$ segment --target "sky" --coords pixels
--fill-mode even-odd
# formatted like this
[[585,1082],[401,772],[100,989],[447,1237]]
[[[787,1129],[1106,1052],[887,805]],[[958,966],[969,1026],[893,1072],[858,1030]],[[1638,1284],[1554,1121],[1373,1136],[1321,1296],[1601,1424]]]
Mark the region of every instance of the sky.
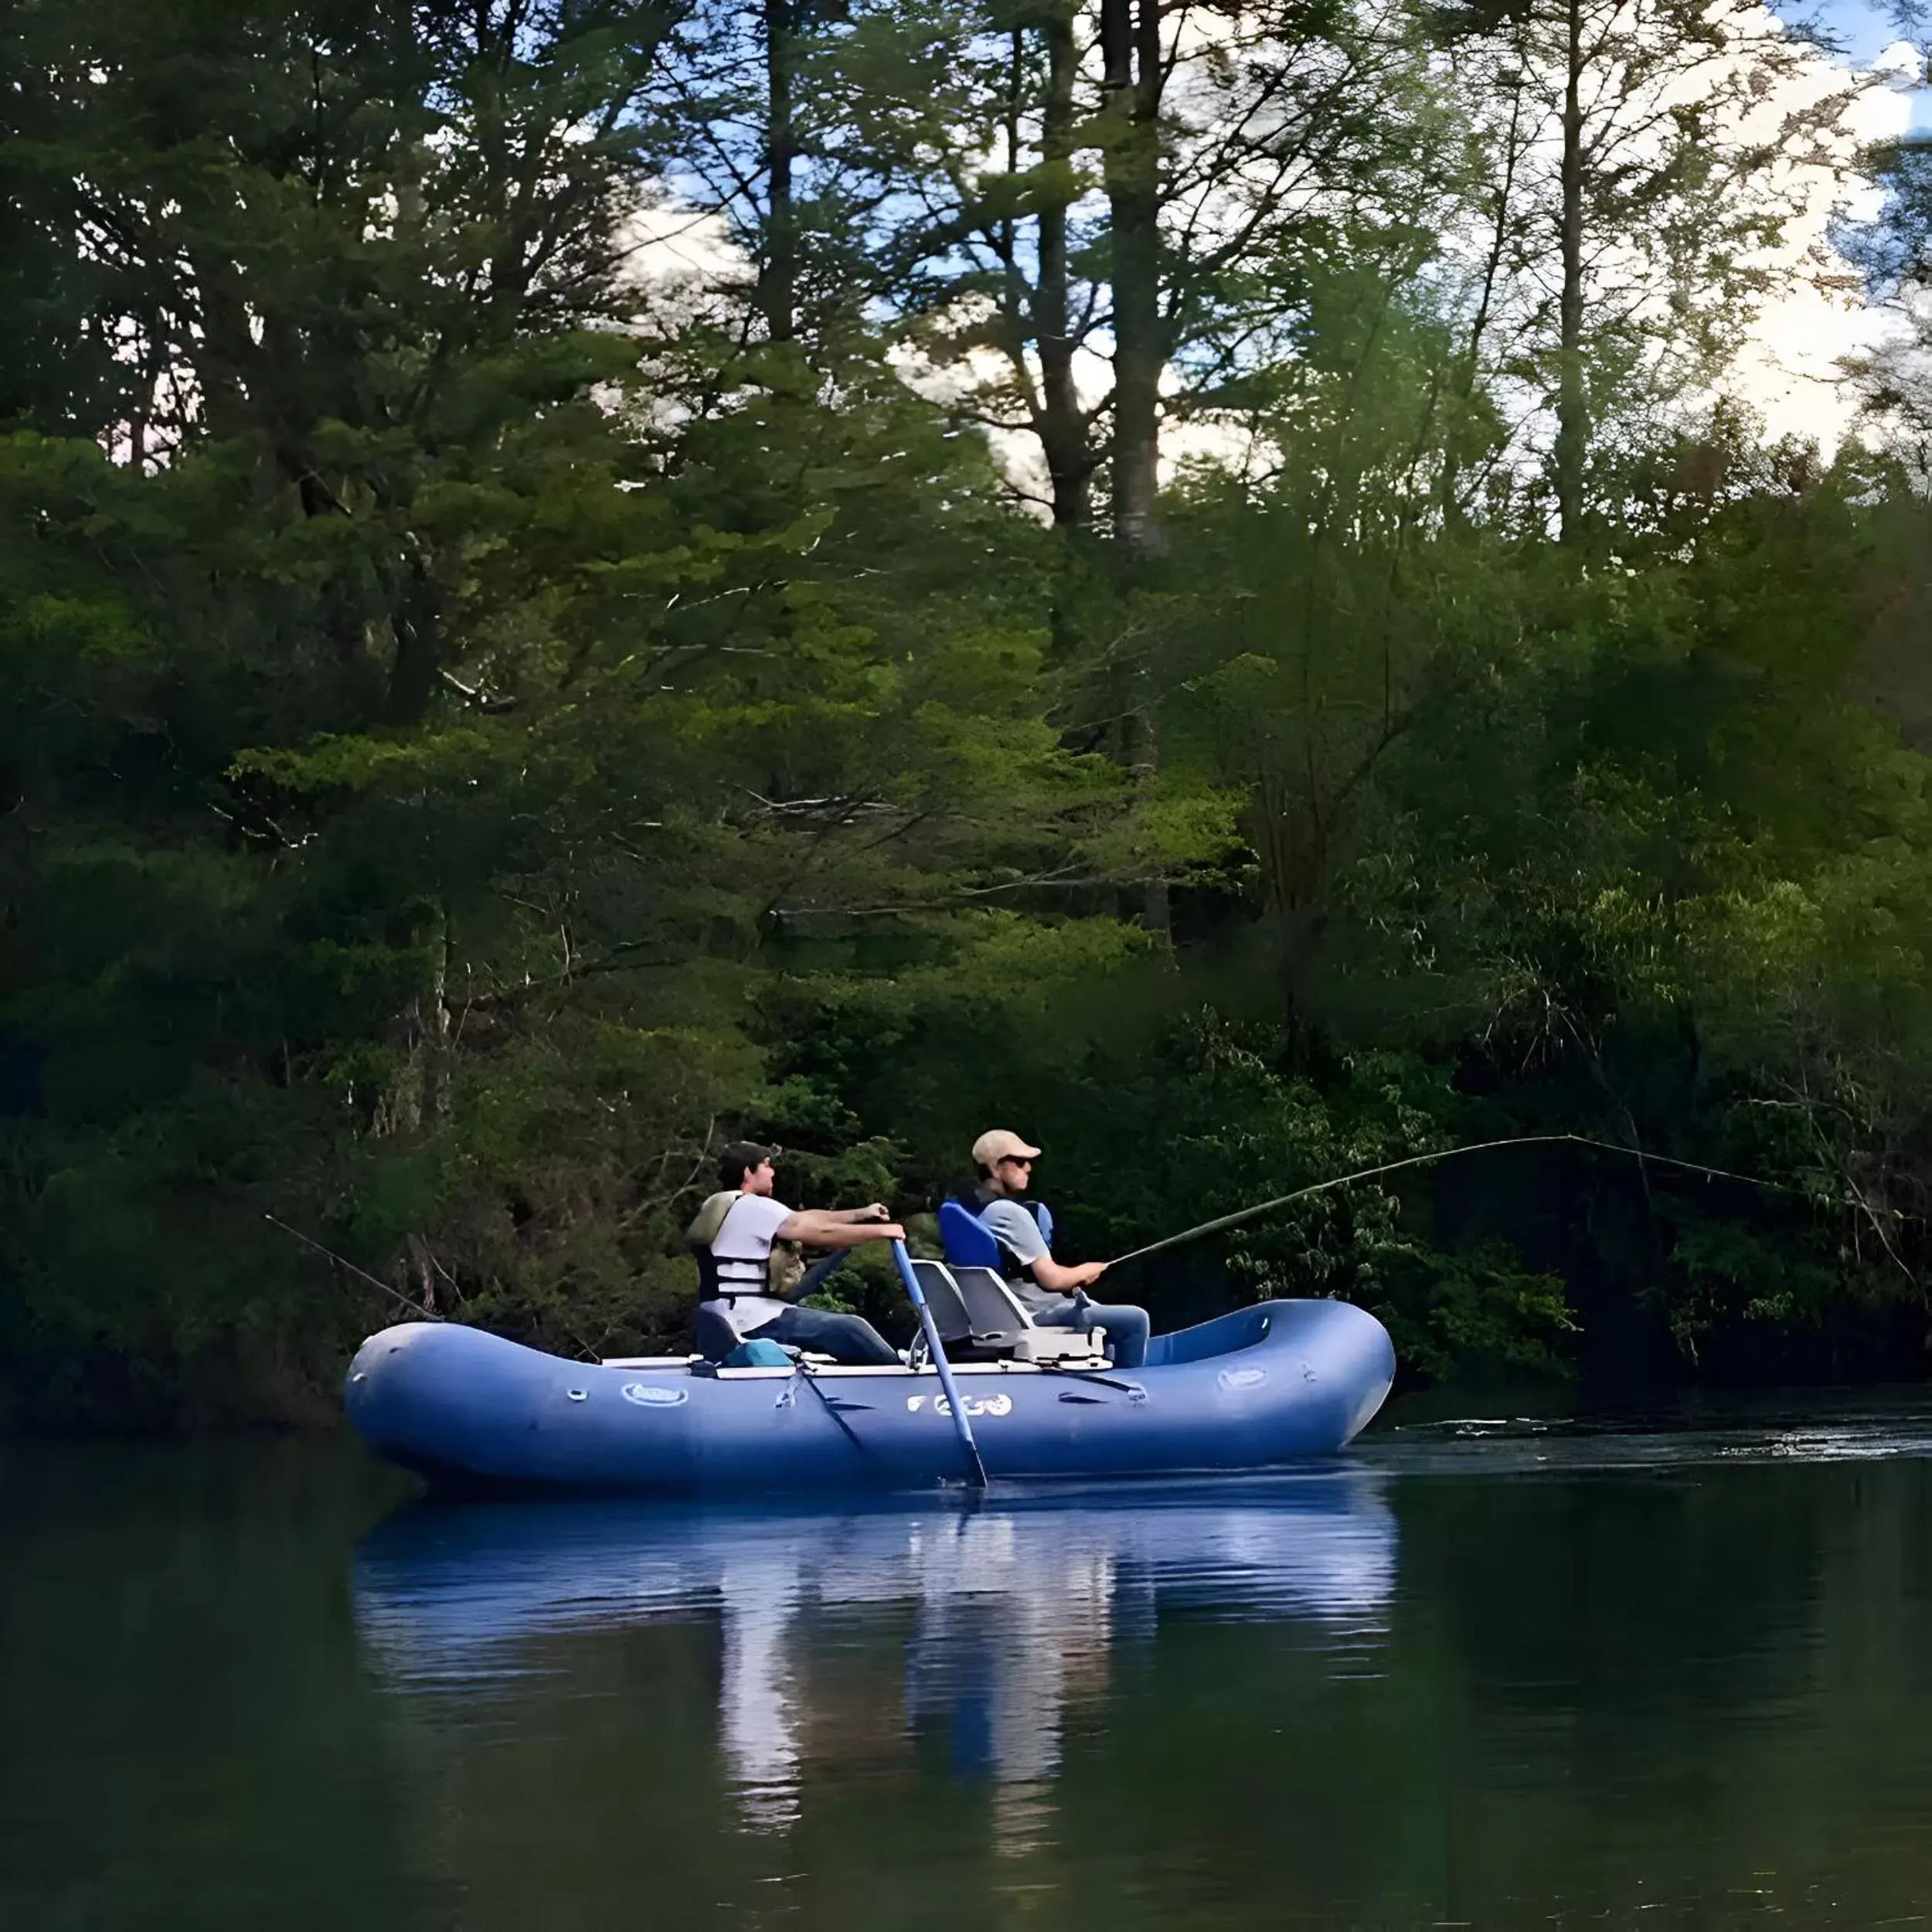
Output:
[[[1855,63],[1868,64],[1902,37],[1896,19],[1887,7],[1868,4],[1866,0],[1824,0],[1815,6],[1796,4],[1791,0],[1774,4],[1774,11],[1788,22],[1813,18],[1844,46],[1847,56]],[[1932,131],[1932,94],[1921,90],[1913,97],[1912,125]]]
[[[1762,415],[1770,434],[1813,438],[1828,451],[1840,442],[1850,425],[1851,403],[1838,378],[1840,360],[1876,345],[1892,325],[1854,294],[1828,294],[1814,288],[1799,288],[1767,302],[1738,362],[1738,386]],[[1775,10],[1787,22],[1812,19],[1842,44],[1844,64],[1865,68],[1882,62],[1903,76],[1913,70],[1914,58],[1889,9],[1861,0],[1824,0],[1815,5],[1779,0]],[[1896,89],[1867,97],[1861,109],[1860,131],[1867,140],[1879,141],[1917,128],[1932,133],[1932,90]],[[1833,209],[1823,197],[1790,237],[1798,248],[1825,244]],[[1853,213],[1876,213],[1876,197],[1868,193]]]
[[[1767,301],[1740,355],[1736,386],[1760,414],[1770,435],[1811,437],[1830,451],[1850,427],[1851,405],[1839,379],[1842,359],[1875,346],[1890,325],[1852,292],[1829,293],[1800,287]],[[1882,63],[1903,78],[1914,70],[1914,58],[1889,6],[1866,0],[1770,0],[1775,11],[1787,22],[1813,21],[1839,43],[1842,64],[1856,69]],[[637,266],[649,278],[716,276],[733,254],[715,219],[684,218],[648,242]],[[1932,90],[1900,87],[1867,96],[1861,106],[1859,131],[1863,139],[1876,141],[1919,128],[1932,135]],[[1821,186],[1815,206],[1789,236],[1798,251],[1827,248],[1835,192]],[[1876,197],[1868,193],[1853,213],[1876,213]]]

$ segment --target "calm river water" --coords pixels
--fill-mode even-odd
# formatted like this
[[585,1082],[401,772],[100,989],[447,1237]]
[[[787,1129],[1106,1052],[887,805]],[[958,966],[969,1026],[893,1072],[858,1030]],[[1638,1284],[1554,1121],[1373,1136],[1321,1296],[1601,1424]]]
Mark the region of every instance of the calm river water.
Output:
[[430,1509],[340,1442],[0,1450],[0,1923],[27,1932],[104,1928],[567,1932],[573,1927],[1061,1928],[1932,1923],[1932,1409],[1903,1408],[1804,1427],[1758,1423],[1668,1436],[1388,1430],[1334,1466],[1235,1484],[812,1512],[672,1511],[606,1505]]

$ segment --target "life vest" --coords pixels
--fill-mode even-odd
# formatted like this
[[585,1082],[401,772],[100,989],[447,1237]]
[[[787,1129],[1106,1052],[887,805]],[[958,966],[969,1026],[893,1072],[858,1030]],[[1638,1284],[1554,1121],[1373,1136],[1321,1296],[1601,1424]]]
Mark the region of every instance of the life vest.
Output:
[[[946,1260],[954,1265],[994,1267],[1009,1281],[1032,1281],[1029,1266],[986,1225],[981,1215],[991,1202],[981,1200],[976,1192],[950,1196],[942,1205],[938,1217],[942,1244]],[[1030,1215],[1050,1250],[1054,1226],[1051,1211],[1044,1203],[1024,1197],[1002,1196]]]
[[743,1294],[788,1298],[802,1281],[806,1268],[798,1243],[774,1238],[767,1259],[762,1264],[751,1259],[718,1256],[713,1249],[733,1208],[746,1197],[740,1189],[716,1192],[705,1201],[685,1234],[699,1270],[701,1300],[730,1299]]

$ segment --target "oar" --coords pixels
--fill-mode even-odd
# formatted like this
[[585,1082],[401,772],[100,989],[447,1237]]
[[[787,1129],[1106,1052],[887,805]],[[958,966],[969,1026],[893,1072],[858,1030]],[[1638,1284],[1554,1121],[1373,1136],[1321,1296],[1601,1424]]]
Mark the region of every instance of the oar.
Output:
[[903,1284],[916,1309],[973,1482],[979,1488],[988,1487],[988,1475],[976,1445],[963,1402],[959,1394],[934,1319],[903,1240],[890,1243],[895,1263]]

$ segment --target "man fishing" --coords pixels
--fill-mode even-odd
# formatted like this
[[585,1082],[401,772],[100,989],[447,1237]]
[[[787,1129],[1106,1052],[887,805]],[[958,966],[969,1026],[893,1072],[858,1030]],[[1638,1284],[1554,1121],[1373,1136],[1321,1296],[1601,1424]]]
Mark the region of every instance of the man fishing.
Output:
[[853,1365],[901,1366],[898,1353],[863,1317],[800,1307],[794,1298],[812,1291],[831,1267],[824,1264],[808,1271],[799,1250],[803,1245],[842,1251],[872,1241],[903,1240],[903,1230],[881,1203],[850,1210],[794,1210],[774,1199],[775,1162],[781,1149],[740,1141],[725,1148],[719,1167],[721,1190],[706,1199],[686,1234],[700,1270],[699,1345],[706,1355],[723,1355],[740,1341],[767,1340],[824,1354]]
[[1104,1261],[1063,1266],[1052,1254],[1048,1233],[1041,1227],[1042,1206],[1027,1198],[1039,1150],[1008,1130],[991,1130],[978,1137],[971,1151],[979,1185],[959,1203],[975,1216],[999,1244],[1002,1272],[1036,1325],[1047,1328],[1104,1328],[1117,1367],[1131,1369],[1144,1366],[1151,1325],[1148,1312],[1136,1305],[1100,1304],[1087,1300],[1081,1291],[1100,1277],[1107,1266]]

